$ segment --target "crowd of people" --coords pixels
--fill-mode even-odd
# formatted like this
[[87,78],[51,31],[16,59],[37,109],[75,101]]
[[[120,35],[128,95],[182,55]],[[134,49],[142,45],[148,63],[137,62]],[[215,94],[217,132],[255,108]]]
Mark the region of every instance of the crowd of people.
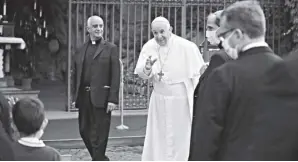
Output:
[[[219,50],[211,57],[209,63],[205,63],[197,45],[172,33],[172,28],[169,21],[163,17],[156,17],[151,24],[151,29],[154,37],[143,46],[135,69],[135,74],[142,78],[152,80],[154,88],[150,98],[146,134],[142,157],[142,161],[190,161],[225,160],[229,161],[274,160],[298,160],[298,59],[298,55],[294,54],[283,58],[277,56],[265,41],[266,31],[266,20],[263,10],[258,2],[254,0],[244,0],[232,4],[223,10],[212,13],[207,17],[206,36],[209,43],[218,46]],[[105,154],[109,132],[111,116],[111,112],[117,108],[120,83],[120,67],[117,46],[102,39],[104,25],[103,20],[98,16],[91,16],[87,22],[87,29],[90,39],[79,49],[74,57],[72,73],[72,88],[74,105],[79,108],[79,126],[81,136],[93,160],[98,161],[110,160]],[[42,161],[61,160],[59,153],[54,149],[45,145],[40,139],[48,122],[45,116],[43,103],[38,99],[32,98],[24,98],[13,103],[12,110],[7,100],[0,93],[0,160],[37,160]],[[10,113],[15,124],[20,134],[20,138],[16,142],[11,139]]]

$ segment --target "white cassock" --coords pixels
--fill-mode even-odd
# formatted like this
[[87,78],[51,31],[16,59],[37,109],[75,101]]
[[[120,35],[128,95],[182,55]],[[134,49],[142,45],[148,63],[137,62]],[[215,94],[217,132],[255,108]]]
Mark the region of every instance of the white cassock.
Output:
[[[146,135],[145,140],[142,157],[142,161],[168,161],[183,161],[188,160],[190,141],[191,127],[193,107],[193,95],[196,84],[197,85],[200,75],[200,68],[205,64],[198,48],[194,43],[187,40],[176,35],[172,34],[168,41],[168,45],[163,47],[158,45],[154,39],[149,40],[143,47],[136,66],[135,73],[144,79],[151,79],[153,82],[154,89],[150,98],[147,123]],[[152,60],[156,58],[158,59],[152,67],[152,71],[149,76],[144,73],[144,69],[146,61],[149,56],[152,56]],[[164,74],[161,80],[158,74],[162,70]]]

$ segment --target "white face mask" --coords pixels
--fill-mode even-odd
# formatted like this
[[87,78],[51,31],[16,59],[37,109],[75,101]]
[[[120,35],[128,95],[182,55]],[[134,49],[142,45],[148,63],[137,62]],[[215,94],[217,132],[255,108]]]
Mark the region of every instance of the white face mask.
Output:
[[221,42],[220,41],[216,34],[216,30],[211,31],[207,30],[206,32],[206,36],[208,41],[211,45],[217,45]]
[[233,34],[235,32],[233,32],[225,39],[224,40],[221,36],[222,46],[227,54],[233,59],[237,59],[238,57],[238,55],[237,44],[235,48],[232,48],[229,44],[229,40]]

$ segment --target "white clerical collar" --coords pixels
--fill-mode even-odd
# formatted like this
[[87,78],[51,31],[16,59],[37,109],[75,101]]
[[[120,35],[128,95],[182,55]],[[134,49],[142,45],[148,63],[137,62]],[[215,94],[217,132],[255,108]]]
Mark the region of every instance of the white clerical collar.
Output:
[[268,44],[266,42],[262,41],[257,41],[259,42],[255,42],[248,44],[242,48],[242,52],[247,51],[249,49],[257,47],[268,47]]
[[24,138],[20,138],[18,141],[18,143],[19,143],[26,146],[31,147],[45,147],[45,145],[43,141],[37,138],[33,137],[22,137]]

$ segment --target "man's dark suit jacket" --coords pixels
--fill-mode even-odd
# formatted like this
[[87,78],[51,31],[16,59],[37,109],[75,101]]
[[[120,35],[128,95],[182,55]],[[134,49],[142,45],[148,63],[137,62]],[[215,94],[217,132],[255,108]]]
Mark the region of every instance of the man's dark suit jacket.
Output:
[[[290,95],[296,95],[298,91],[298,55],[297,53],[292,55],[291,55],[284,58],[284,60],[277,63],[270,69],[268,71],[266,74],[267,77],[265,81],[264,80],[264,85],[262,89],[263,91],[277,95],[278,95],[279,93],[280,97],[285,97]],[[287,94],[285,95],[282,94]]]
[[12,132],[10,116],[10,107],[8,103],[8,101],[2,93],[0,91],[0,161],[10,161],[14,160],[13,151],[13,149]]
[[3,127],[8,135],[11,136],[12,136],[12,132],[10,116],[11,111],[10,110],[10,106],[7,99],[6,99],[4,95],[0,92],[0,122],[2,122]]
[[[120,79],[120,68],[119,53],[117,49],[117,46],[102,39],[98,45],[97,49],[93,57],[93,60],[90,65],[91,81],[90,85],[91,89],[91,101],[94,107],[106,108],[108,102],[115,103],[113,104],[118,104],[119,95]],[[72,68],[73,68],[72,73],[72,83],[73,101],[77,101],[79,94],[79,89],[81,85],[81,78],[83,66],[83,62],[85,57],[86,51],[88,45],[87,41],[77,52],[74,58]]]
[[[282,61],[277,62],[273,67],[269,69],[265,76],[264,83],[260,86],[259,90],[263,98],[260,98],[260,100],[264,100],[269,102],[262,102],[263,111],[269,111],[273,113],[261,114],[265,117],[263,126],[269,128],[270,132],[268,129],[262,130],[267,132],[258,132],[260,133],[264,133],[264,135],[268,135],[266,142],[274,141],[269,145],[267,145],[267,151],[262,153],[264,157],[271,157],[266,159],[272,160],[287,161],[297,161],[298,159],[298,101],[298,53],[288,56]],[[269,136],[269,133],[273,134]]]
[[205,83],[208,77],[212,71],[213,70],[218,67],[222,65],[226,62],[232,59],[227,55],[223,49],[221,49],[210,58],[210,60],[209,65],[205,71],[201,76],[199,80],[199,82],[195,89],[194,94],[193,116],[192,128],[191,137],[189,158],[191,159],[192,154],[196,152],[192,145],[194,138],[194,133],[193,129],[196,127],[193,125],[197,124],[195,122],[196,113],[199,108],[197,103],[199,103],[201,98],[198,96],[203,95],[204,95],[204,85],[207,83]]
[[[220,67],[215,69],[208,78],[205,92],[199,104],[200,109],[196,118],[194,147],[195,152],[190,160],[217,160],[238,161],[243,160],[247,161],[256,160],[288,160],[297,158],[298,138],[298,120],[297,116],[298,112],[298,107],[291,107],[291,105],[285,108],[282,101],[275,102],[274,97],[278,98],[278,94],[272,97],[262,89],[268,81],[267,73],[273,66],[283,60],[274,54],[270,48],[266,47],[256,47],[243,52],[239,53],[239,59],[228,62]],[[291,97],[285,97],[285,99],[291,99]]]
[[11,138],[6,132],[6,130],[5,130],[3,125],[2,124],[0,120],[0,161],[13,161],[14,159],[14,151],[13,142]]

